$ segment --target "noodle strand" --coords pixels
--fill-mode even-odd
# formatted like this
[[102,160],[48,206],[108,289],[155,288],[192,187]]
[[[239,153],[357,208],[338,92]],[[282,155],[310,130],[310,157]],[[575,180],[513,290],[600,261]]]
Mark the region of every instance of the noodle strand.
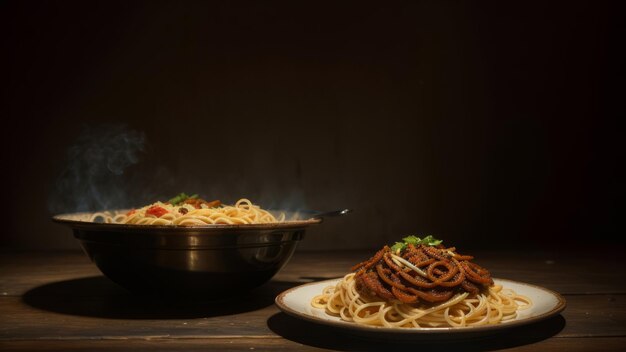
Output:
[[334,286],[325,287],[322,293],[312,298],[311,306],[325,310],[327,314],[340,317],[342,320],[364,325],[387,327],[466,327],[496,324],[516,318],[518,310],[527,309],[532,305],[532,301],[527,297],[517,294],[512,290],[503,288],[499,285],[490,286],[487,292],[479,294],[472,298],[468,298],[469,293],[460,293],[445,302],[435,305],[417,305],[398,302],[388,302],[362,295],[356,289],[355,273],[349,273]]

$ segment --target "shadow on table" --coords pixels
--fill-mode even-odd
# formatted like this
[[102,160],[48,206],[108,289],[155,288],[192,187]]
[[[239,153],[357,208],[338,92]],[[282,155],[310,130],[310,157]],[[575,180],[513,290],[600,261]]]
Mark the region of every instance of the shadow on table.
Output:
[[269,328],[275,333],[289,340],[302,344],[321,348],[345,351],[392,351],[401,350],[406,352],[408,348],[414,349],[419,346],[419,352],[438,351],[489,351],[515,347],[534,343],[552,337],[561,331],[566,323],[564,318],[560,315],[535,324],[510,328],[491,335],[471,337],[451,336],[423,336],[411,338],[404,335],[400,336],[391,334],[371,335],[366,337],[361,335],[354,335],[350,332],[294,318],[284,313],[278,313],[269,318],[267,322]]
[[272,305],[276,296],[281,292],[298,284],[295,283],[271,281],[243,295],[234,295],[230,299],[210,300],[199,297],[159,297],[134,294],[122,288],[105,277],[97,276],[56,282],[36,287],[26,292],[21,298],[24,303],[35,308],[58,313],[73,315],[105,318],[134,319],[177,319],[207,317],[229,315],[257,310]]

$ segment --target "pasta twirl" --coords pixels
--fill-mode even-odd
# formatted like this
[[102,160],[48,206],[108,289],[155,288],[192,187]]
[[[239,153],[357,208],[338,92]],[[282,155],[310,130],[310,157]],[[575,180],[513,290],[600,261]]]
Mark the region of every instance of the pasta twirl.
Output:
[[312,307],[324,309],[326,313],[357,324],[385,327],[417,328],[424,327],[465,327],[496,324],[516,318],[518,311],[532,307],[532,301],[528,298],[494,283],[488,271],[472,262],[473,256],[457,254],[454,247],[446,248],[430,236],[422,240],[414,236],[408,236],[403,243],[398,243],[391,248],[386,246],[369,259],[354,266],[351,273],[347,274],[335,285],[324,288],[323,292],[312,299],[310,303]]

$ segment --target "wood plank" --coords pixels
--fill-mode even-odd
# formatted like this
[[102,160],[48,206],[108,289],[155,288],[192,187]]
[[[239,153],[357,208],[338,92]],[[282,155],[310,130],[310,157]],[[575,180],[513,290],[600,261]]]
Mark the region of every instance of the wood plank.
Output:
[[[144,338],[167,337],[199,337],[270,336],[283,335],[280,329],[300,329],[310,332],[319,327],[314,324],[308,324],[279,312],[273,303],[274,297],[286,287],[274,283],[264,287],[253,294],[236,301],[200,302],[166,302],[127,295],[112,296],[72,296],[46,295],[30,297],[0,297],[0,339],[46,339],[65,338],[78,339],[139,337]],[[568,305],[561,318],[554,320],[547,327],[560,337],[601,337],[626,336],[626,295],[575,295],[566,297]],[[280,322],[278,332],[268,325]]]
[[62,252],[9,252],[0,254],[0,295],[17,296],[24,294],[30,289],[50,283],[84,277],[100,276],[101,274],[97,267],[91,263],[89,259],[84,253],[77,251],[66,251]]
[[[536,252],[526,253],[489,251],[475,254],[477,262],[491,270],[494,277],[516,280],[546,287],[564,294],[608,293],[613,294],[626,293],[626,271],[617,269],[621,267],[619,261],[620,255],[607,254],[600,259],[598,255],[592,255],[584,253],[556,253]],[[57,253],[51,252],[24,252],[20,253],[6,252],[0,256],[0,295],[9,296],[19,296],[33,289],[50,283],[100,275],[98,270],[83,253],[74,251]],[[296,252],[290,262],[275,277],[276,281],[296,283],[343,276],[351,266],[372,254],[368,251],[350,251],[346,252]],[[102,294],[116,293],[101,290],[109,290],[112,286],[105,285],[98,288]],[[617,268],[614,270],[598,270],[599,262],[603,268]]]
[[417,349],[422,352],[450,350],[467,351],[475,351],[496,350],[525,352],[544,351],[559,351],[578,352],[599,350],[609,352],[623,351],[626,344],[626,337],[608,338],[558,338],[532,342],[521,341],[517,339],[497,339],[456,343],[420,343],[419,341],[411,343],[397,343],[393,341],[376,342],[353,338],[334,338],[330,335],[322,339],[312,340],[289,340],[277,338],[245,338],[189,339],[135,339],[113,340],[38,340],[0,341],[0,351],[101,351],[132,350],[137,352],[148,351],[171,351],[175,350],[194,351],[253,351],[264,350],[287,351],[357,350],[362,351],[378,351],[413,350]]
[[[82,282],[70,287],[60,287],[58,291],[53,287],[46,291],[32,296],[0,298],[0,338],[87,338],[140,336],[145,337],[188,336],[268,336],[273,335],[266,325],[266,318],[277,311],[274,305],[274,297],[281,291],[287,288],[276,284],[268,285],[236,301],[166,301],[154,298],[134,296],[122,290],[117,295],[93,296],[71,293],[71,288],[80,287]],[[99,287],[98,283],[92,285],[87,278],[86,286]],[[66,297],[55,292],[70,292]]]

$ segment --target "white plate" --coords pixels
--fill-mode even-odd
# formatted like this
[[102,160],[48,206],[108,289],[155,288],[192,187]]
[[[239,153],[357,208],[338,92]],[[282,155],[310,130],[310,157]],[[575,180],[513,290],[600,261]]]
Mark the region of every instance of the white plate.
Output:
[[328,286],[337,284],[340,279],[334,279],[306,284],[286,290],[276,297],[275,303],[282,311],[297,318],[324,325],[344,329],[349,333],[372,336],[377,334],[392,335],[399,337],[432,337],[446,335],[446,337],[462,337],[484,335],[498,332],[503,330],[541,321],[559,314],[566,306],[566,301],[560,294],[545,288],[529,284],[508,280],[494,279],[495,283],[507,288],[512,289],[518,294],[527,296],[532,300],[533,306],[528,309],[520,311],[515,319],[495,325],[471,327],[408,328],[394,328],[366,326],[344,321],[337,317],[326,314],[324,310],[312,307],[310,303],[313,297],[322,293],[323,289]]

